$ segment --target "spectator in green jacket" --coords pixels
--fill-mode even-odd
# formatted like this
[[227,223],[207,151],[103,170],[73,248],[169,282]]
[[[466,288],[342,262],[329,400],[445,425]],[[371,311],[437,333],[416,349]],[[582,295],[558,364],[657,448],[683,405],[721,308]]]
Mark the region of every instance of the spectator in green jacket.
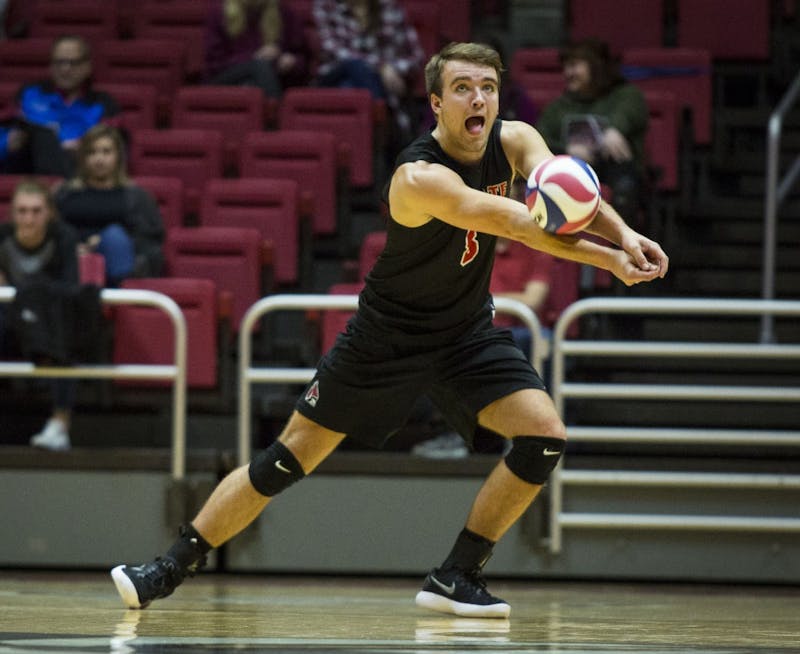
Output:
[[565,86],[563,94],[543,108],[536,126],[554,153],[564,153],[584,159],[594,167],[601,182],[612,190],[614,206],[627,222],[635,223],[640,208],[645,169],[644,141],[648,125],[648,108],[641,90],[623,78],[617,62],[611,57],[606,43],[593,39],[587,39],[567,46],[561,53]]

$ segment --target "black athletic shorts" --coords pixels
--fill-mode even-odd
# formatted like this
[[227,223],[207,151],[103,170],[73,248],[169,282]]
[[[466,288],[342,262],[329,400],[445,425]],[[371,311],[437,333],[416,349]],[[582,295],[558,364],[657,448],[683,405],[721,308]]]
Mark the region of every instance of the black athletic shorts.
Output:
[[426,393],[453,427],[471,444],[477,423],[477,413],[494,401],[522,389],[545,389],[545,384],[513,340],[508,329],[489,328],[432,351],[399,353],[388,341],[348,326],[347,331],[339,336],[334,346],[320,361],[315,376],[297,401],[296,408],[301,414],[326,428],[343,433],[365,445],[381,447],[390,436],[402,428],[417,398]]

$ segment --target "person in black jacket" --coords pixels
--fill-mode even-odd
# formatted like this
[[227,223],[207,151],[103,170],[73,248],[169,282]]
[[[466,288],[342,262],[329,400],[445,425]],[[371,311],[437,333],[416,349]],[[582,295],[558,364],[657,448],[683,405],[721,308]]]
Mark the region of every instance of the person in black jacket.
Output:
[[[78,286],[77,236],[73,228],[59,221],[49,188],[32,180],[21,182],[14,190],[11,202],[11,221],[0,224],[0,284],[16,287],[18,296],[24,289],[37,284]],[[69,425],[75,398],[75,381],[67,378],[53,379],[54,408],[52,415],[43,429],[31,438],[31,445],[53,450],[65,450],[70,448]],[[6,305],[0,305],[0,343],[11,340],[13,325],[9,324],[11,313]],[[21,321],[26,322],[26,314],[22,311]],[[36,316],[30,316],[30,322],[36,323]],[[7,342],[4,349],[12,349]]]
[[70,224],[77,230],[83,250],[100,252],[104,257],[108,286],[116,286],[127,277],[156,277],[162,274],[164,227],[157,201],[151,194],[128,178],[125,163],[125,147],[120,131],[110,125],[96,125],[85,134],[78,149],[78,173],[55,191],[55,202],[61,219]]
[[119,112],[118,104],[109,94],[93,89],[91,85],[92,64],[90,45],[80,36],[63,36],[55,39],[51,52],[49,79],[23,84],[18,92],[16,116],[0,124],[0,172],[12,174],[25,174],[70,176],[75,170],[75,155],[80,139],[92,126],[116,116]]

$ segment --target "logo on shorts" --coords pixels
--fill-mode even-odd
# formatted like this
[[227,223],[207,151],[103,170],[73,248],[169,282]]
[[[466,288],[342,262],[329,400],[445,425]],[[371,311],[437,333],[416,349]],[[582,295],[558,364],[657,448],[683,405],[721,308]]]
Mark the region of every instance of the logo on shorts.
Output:
[[313,407],[315,407],[319,398],[319,382],[315,380],[305,395],[305,401]]

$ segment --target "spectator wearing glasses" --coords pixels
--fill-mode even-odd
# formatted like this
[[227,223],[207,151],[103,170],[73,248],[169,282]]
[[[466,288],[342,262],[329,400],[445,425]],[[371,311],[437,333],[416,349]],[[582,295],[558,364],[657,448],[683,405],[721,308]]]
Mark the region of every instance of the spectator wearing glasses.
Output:
[[16,115],[0,125],[0,172],[20,174],[41,174],[68,177],[74,173],[76,165],[75,155],[80,139],[91,127],[118,114],[120,109],[114,99],[106,93],[94,90],[91,85],[92,64],[90,46],[83,38],[76,36],[61,36],[55,40],[51,51],[50,77],[44,80],[23,84],[17,95]]

